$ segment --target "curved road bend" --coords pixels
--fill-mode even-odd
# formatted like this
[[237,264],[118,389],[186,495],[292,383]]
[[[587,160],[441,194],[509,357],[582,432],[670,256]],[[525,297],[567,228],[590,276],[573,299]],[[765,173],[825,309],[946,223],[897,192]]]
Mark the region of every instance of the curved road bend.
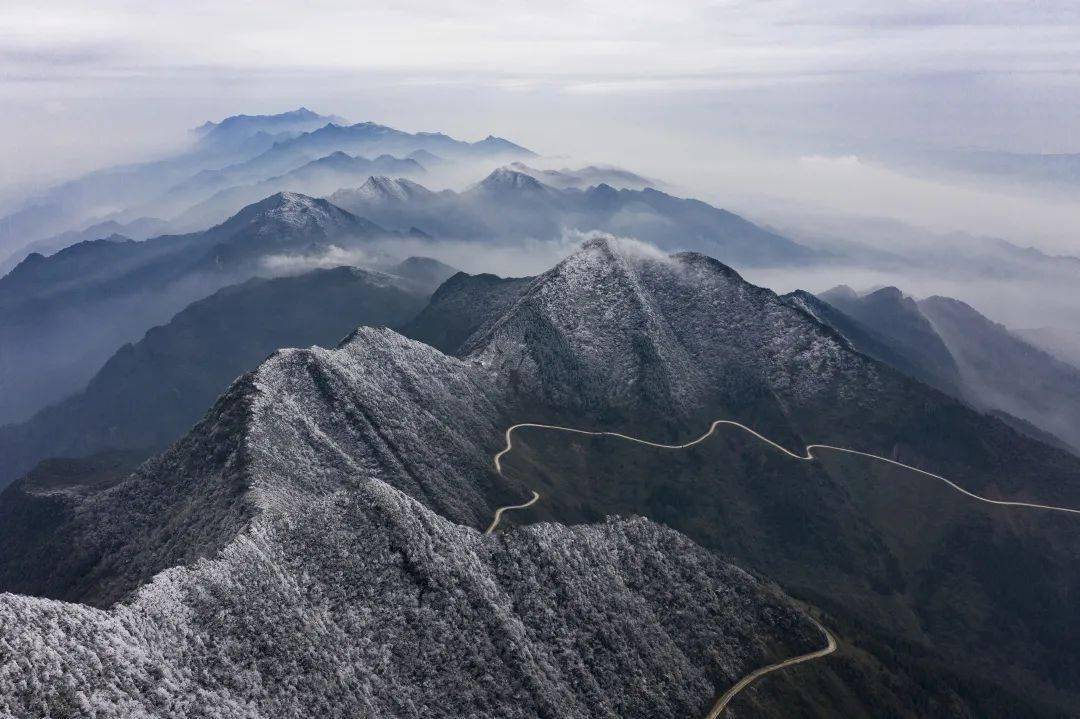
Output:
[[809,653],[790,658],[758,669],[745,676],[723,694],[712,707],[705,719],[717,719],[737,694],[758,679],[765,675],[794,665],[824,657],[836,651],[837,645],[834,636],[823,626],[811,617],[811,621],[821,630],[827,641],[827,645],[822,649]]
[[509,511],[528,508],[537,502],[540,498],[540,494],[533,490],[533,497],[526,503],[514,505],[509,505],[497,508],[493,520],[484,533],[486,535],[492,534],[500,522],[504,512]]
[[[682,444],[669,444],[657,443],[616,432],[585,430],[561,426],[535,423],[519,423],[508,428],[505,433],[506,446],[493,457],[496,471],[501,475],[501,459],[513,449],[513,432],[521,428],[532,428],[559,431],[590,436],[609,436],[644,445],[666,450],[685,449],[700,443],[712,435],[720,425],[733,426],[746,432],[784,454],[798,461],[813,461],[817,458],[812,454],[815,449],[829,450],[868,458],[906,469],[942,482],[959,493],[977,501],[992,505],[1053,511],[1080,515],[1080,509],[1062,507],[1033,503],[990,499],[973,493],[944,477],[882,456],[841,447],[822,444],[807,445],[803,455],[796,454],[745,425],[731,420],[714,420],[702,436]],[[836,643],[831,633],[815,620],[813,620],[826,636],[828,645],[823,649],[776,663],[754,671],[744,677],[721,696],[705,719],[717,719],[735,696],[747,686],[764,675],[797,664],[827,656],[836,650]],[[492,523],[484,534],[491,534],[499,523],[503,512],[530,506],[540,499],[540,495],[534,491],[532,499],[528,503],[498,508]]]

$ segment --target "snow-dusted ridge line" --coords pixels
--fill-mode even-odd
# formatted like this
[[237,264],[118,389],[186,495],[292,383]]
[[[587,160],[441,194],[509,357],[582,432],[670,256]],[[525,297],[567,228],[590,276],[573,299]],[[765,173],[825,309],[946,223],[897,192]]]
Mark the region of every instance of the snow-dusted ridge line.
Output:
[[[521,428],[532,428],[559,431],[589,436],[609,436],[644,445],[662,449],[685,449],[699,444],[714,434],[717,428],[722,425],[733,426],[744,431],[797,461],[814,461],[813,449],[825,449],[870,458],[909,470],[939,480],[963,495],[981,502],[1001,506],[1048,510],[1080,515],[1080,509],[1068,508],[1042,504],[991,499],[974,494],[944,477],[897,461],[873,454],[836,446],[821,444],[806,445],[805,455],[798,455],[747,426],[733,420],[714,420],[707,431],[697,438],[682,444],[662,444],[616,432],[587,430],[562,426],[536,423],[521,423],[510,426],[505,433],[506,446],[494,456],[493,461],[497,473],[502,474],[501,459],[513,449],[513,432]],[[736,695],[756,680],[767,674],[790,666],[824,657],[835,652],[837,645],[831,633],[817,621],[811,618],[826,637],[827,644],[825,648],[760,668],[743,677],[717,700],[705,719],[717,719]],[[526,508],[536,503],[541,496],[534,490],[532,499],[526,503],[498,508],[491,524],[484,534],[491,534],[499,523],[504,511]]]

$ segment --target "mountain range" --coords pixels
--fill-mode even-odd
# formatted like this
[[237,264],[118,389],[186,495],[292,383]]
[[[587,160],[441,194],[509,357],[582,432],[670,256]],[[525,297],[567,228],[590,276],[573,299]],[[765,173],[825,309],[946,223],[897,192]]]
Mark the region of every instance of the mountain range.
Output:
[[31,255],[0,280],[0,422],[18,421],[81,388],[119,346],[138,338],[149,328],[165,321],[185,306],[217,290],[266,271],[262,264],[267,254],[317,251],[331,246],[355,246],[392,234],[327,202],[291,193],[281,193],[249,206],[225,222],[203,232],[154,238],[142,242],[101,240],[76,244],[51,256]]
[[[842,319],[817,307],[807,309],[846,336],[858,349],[977,407],[998,412],[1003,420],[1041,440],[1076,451],[1080,444],[1080,370],[1052,356],[957,299],[935,296],[917,302],[893,286],[860,295],[847,287],[839,287],[822,294],[820,298],[847,316]],[[883,353],[874,343],[888,347]]]
[[150,329],[140,341],[120,347],[90,380],[84,390],[42,410],[26,422],[0,427],[0,487],[25,473],[40,460],[53,457],[80,457],[108,450],[124,450],[147,458],[183,435],[235,378],[252,368],[281,346],[334,346],[358,324],[399,327],[422,310],[431,291],[453,270],[415,258],[384,273],[342,267],[271,279],[257,278],[226,287],[188,306],[163,325]]
[[[54,187],[26,198],[17,210],[0,219],[0,253],[9,258],[3,262],[12,267],[29,253],[23,249],[32,243],[70,231],[79,232],[108,220],[124,225],[143,218],[170,219],[221,190],[236,186],[255,184],[296,170],[304,165],[339,152],[368,157],[390,154],[404,159],[421,152],[430,157],[480,163],[490,169],[495,163],[531,157],[533,152],[493,135],[476,142],[464,142],[440,133],[410,133],[369,122],[347,125],[340,117],[320,115],[304,108],[276,115],[234,116],[217,123],[207,123],[193,133],[194,141],[183,153],[150,162],[104,169]],[[265,191],[258,199],[274,193]],[[279,186],[274,192],[290,189]]]
[[171,187],[196,173],[263,153],[279,140],[327,123],[332,119],[305,111],[264,116],[236,116],[220,122],[227,128],[222,134],[208,132],[188,150],[170,158],[100,170],[51,188],[27,199],[21,208],[0,220],[0,250],[13,253],[33,241],[107,219],[105,216],[153,199]]
[[545,184],[528,174],[503,166],[464,192],[433,192],[414,182],[375,177],[359,188],[341,190],[329,196],[329,201],[391,229],[405,230],[413,226],[434,237],[472,240],[519,241],[525,238],[545,240],[561,238],[570,230],[595,231],[637,238],[667,250],[689,249],[711,253],[737,265],[787,265],[821,259],[825,256],[764,229],[732,213],[697,200],[678,198],[651,188],[640,190],[616,189],[604,183],[583,189],[558,189]]
[[[662,241],[665,250],[702,249],[741,265],[784,265],[821,257],[816,253],[726,211],[654,190],[617,190],[605,184],[585,189],[555,189],[526,174],[502,167],[465,192],[434,192],[408,179],[373,176],[356,189],[335,191],[329,201],[283,191],[248,205],[209,230],[133,242],[121,235],[78,243],[47,257],[34,252],[0,280],[0,337],[10,349],[0,355],[0,385],[5,391],[0,407],[0,423],[19,422],[82,388],[116,348],[137,338],[149,328],[162,323],[186,305],[222,287],[255,276],[282,272],[279,264],[267,265],[268,258],[323,255],[333,248],[374,254],[387,252],[387,241],[401,234],[424,239],[511,243],[527,238],[561,242],[567,232],[600,231]],[[331,187],[354,173],[382,167],[423,171],[414,160],[381,156],[373,161],[336,153],[266,183],[221,192],[178,224],[196,224],[277,186]],[[94,332],[82,332],[93,316]]]
[[534,168],[520,161],[509,163],[508,168],[514,171],[531,176],[547,185],[561,189],[573,188],[586,189],[591,186],[606,184],[619,189],[643,190],[649,187],[659,189],[662,183],[617,167],[590,165],[575,169],[564,167],[558,170]]
[[[500,474],[490,463],[511,423],[525,421],[620,432],[670,444],[698,436],[713,418],[735,418],[795,452],[811,441],[852,447],[941,473],[974,493],[1080,507],[1079,458],[1016,433],[1007,425],[856,350],[848,339],[790,300],[752,285],[717,260],[692,252],[666,256],[623,241],[597,238],[536,279],[452,276],[404,331],[359,328],[334,349],[281,350],[232,385],[191,432],[126,478],[98,469],[93,484],[56,470],[19,480],[0,498],[0,511],[41,520],[0,523],[0,588],[38,596],[0,596],[0,635],[18,658],[24,689],[0,688],[9,712],[93,705],[108,716],[173,707],[176,715],[192,715],[191,699],[279,714],[310,706],[438,716],[702,715],[716,696],[749,668],[823,647],[823,636],[800,607],[758,577],[767,576],[815,610],[841,643],[839,654],[737,698],[733,711],[753,716],[1066,716],[1078,699],[1073,647],[1080,636],[1069,599],[1080,594],[1080,532],[1071,516],[978,504],[942,483],[872,459],[837,454],[800,464],[735,428],[681,452],[542,430],[520,432]],[[538,503],[503,516],[508,530],[482,536],[497,506],[522,503],[535,490]],[[89,693],[61,690],[79,675]],[[74,658],[85,648],[102,659],[90,665]]]
[[235,185],[219,190],[202,201],[188,205],[205,193],[196,192],[180,193],[171,199],[176,208],[187,208],[171,218],[170,227],[175,228],[198,229],[213,225],[225,220],[241,208],[276,193],[288,191],[314,196],[329,195],[341,187],[354,186],[367,180],[372,175],[391,174],[404,177],[419,177],[425,173],[425,168],[412,158],[399,159],[385,154],[372,159],[338,152],[313,160],[277,177],[272,177],[250,185]]

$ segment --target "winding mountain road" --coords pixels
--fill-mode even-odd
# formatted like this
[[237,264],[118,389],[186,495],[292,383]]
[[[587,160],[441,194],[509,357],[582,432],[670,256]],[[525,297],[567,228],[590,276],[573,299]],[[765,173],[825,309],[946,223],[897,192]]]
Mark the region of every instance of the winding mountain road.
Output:
[[[588,436],[608,436],[664,450],[681,450],[697,445],[713,435],[719,426],[731,426],[742,430],[791,458],[798,461],[815,461],[814,450],[827,450],[864,457],[899,467],[942,482],[957,492],[971,499],[991,505],[1049,511],[1080,515],[1080,509],[1061,507],[1036,503],[989,499],[971,492],[942,476],[882,456],[847,448],[823,444],[808,444],[803,455],[796,454],[745,425],[731,420],[714,420],[703,435],[683,444],[657,443],[616,432],[583,430],[564,426],[535,423],[519,423],[508,428],[505,433],[506,446],[492,458],[497,473],[502,474],[501,459],[513,450],[513,433],[520,429],[530,428],[557,431]],[[798,656],[758,669],[743,677],[720,697],[705,718],[717,719],[737,694],[762,676],[801,663],[824,657],[836,651],[837,645],[831,633],[815,620],[811,620],[824,632],[828,645],[821,650]],[[540,500],[540,495],[534,491],[532,499],[523,504],[505,506],[497,509],[493,521],[484,534],[491,534],[497,527],[505,511],[528,508]]]
[[533,497],[526,503],[514,505],[509,505],[497,508],[493,520],[485,532],[485,536],[492,534],[500,522],[504,512],[509,511],[528,508],[537,502],[540,498],[540,494],[533,490]]
[[1035,503],[990,499],[973,493],[942,476],[881,456],[847,448],[823,444],[811,444],[806,446],[804,455],[797,454],[741,423],[729,420],[714,420],[706,432],[699,437],[683,444],[668,444],[658,443],[611,431],[592,431],[553,425],[533,423],[519,423],[508,428],[505,433],[506,447],[494,456],[495,470],[501,474],[501,459],[513,449],[513,434],[517,429],[532,428],[559,431],[590,436],[609,436],[644,445],[667,450],[681,450],[697,445],[713,435],[719,426],[732,426],[744,431],[784,454],[798,461],[813,461],[818,458],[812,453],[816,449],[834,451],[868,458],[906,469],[942,482],[954,490],[972,499],[992,505],[1053,511],[1080,515],[1080,509],[1075,509]]
[[835,639],[829,631],[817,621],[811,618],[814,623],[822,632],[826,638],[827,644],[825,648],[809,653],[790,658],[758,669],[745,676],[723,694],[716,702],[704,719],[717,719],[737,694],[758,679],[765,675],[782,669],[829,655],[836,651],[837,647]]

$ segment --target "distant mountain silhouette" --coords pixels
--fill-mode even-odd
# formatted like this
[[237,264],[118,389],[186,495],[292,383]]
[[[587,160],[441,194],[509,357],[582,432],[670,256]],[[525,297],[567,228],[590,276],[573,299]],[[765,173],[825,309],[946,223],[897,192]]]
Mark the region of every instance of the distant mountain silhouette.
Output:
[[155,238],[141,242],[101,240],[76,244],[47,258],[33,254],[0,280],[0,404],[0,423],[19,421],[81,388],[118,347],[141,336],[148,328],[163,323],[184,306],[224,286],[267,272],[261,262],[269,254],[312,252],[333,244],[348,246],[387,236],[383,229],[328,202],[292,193],[281,193],[246,207],[228,220],[204,232]]
[[[711,253],[735,265],[791,265],[825,258],[821,254],[756,225],[732,213],[696,200],[678,198],[656,190],[618,190],[603,184],[583,190],[553,188],[526,174],[503,166],[464,192],[431,192],[413,183],[401,185],[395,196],[374,197],[369,186],[341,190],[329,196],[330,201],[382,225],[401,230],[414,226],[437,238],[516,241],[526,238],[541,239],[561,238],[567,230],[597,230],[651,242],[666,250],[693,250]],[[394,181],[379,179],[387,187]]]

